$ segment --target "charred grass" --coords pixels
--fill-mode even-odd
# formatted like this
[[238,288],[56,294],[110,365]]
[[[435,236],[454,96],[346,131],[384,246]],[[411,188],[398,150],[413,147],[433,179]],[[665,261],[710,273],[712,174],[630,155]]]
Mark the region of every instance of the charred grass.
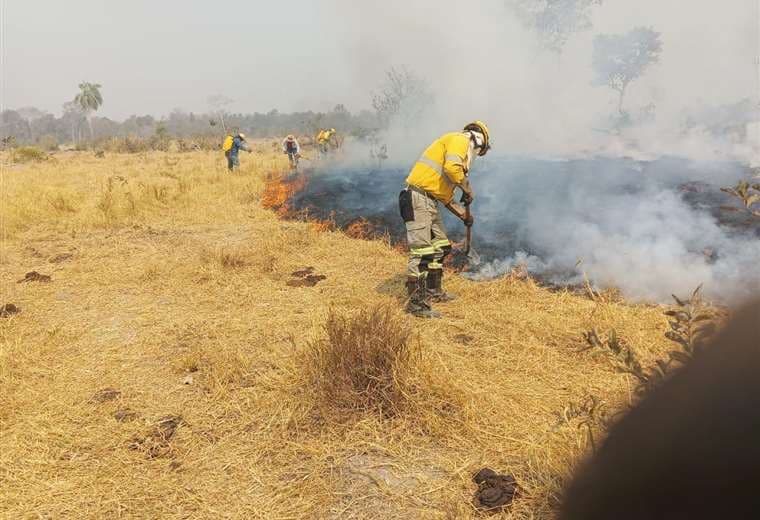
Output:
[[[644,367],[651,367],[678,345],[664,333],[697,330],[667,323],[686,315],[665,316],[660,308],[542,289],[527,278],[512,277],[478,284],[452,275],[446,281],[459,300],[440,306],[444,320],[419,321],[399,312],[405,257],[381,241],[354,240],[337,231],[317,232],[310,223],[285,222],[259,206],[266,173],[285,166],[282,156],[244,155],[242,171],[229,176],[219,154],[198,152],[174,156],[155,152],[143,154],[56,154],[56,161],[29,162],[5,174],[7,204],[3,209],[6,234],[0,276],[5,299],[23,311],[0,319],[0,508],[8,517],[93,518],[474,518],[472,474],[484,467],[514,475],[522,492],[502,517],[518,519],[552,518],[563,483],[579,459],[603,436],[607,420],[635,399],[636,377],[618,371],[603,348],[583,352],[583,331],[614,331]],[[306,265],[323,278],[313,286],[287,285]],[[31,270],[52,275],[49,283],[15,283]],[[59,192],[77,211],[50,203]],[[700,312],[687,310],[695,324]]]

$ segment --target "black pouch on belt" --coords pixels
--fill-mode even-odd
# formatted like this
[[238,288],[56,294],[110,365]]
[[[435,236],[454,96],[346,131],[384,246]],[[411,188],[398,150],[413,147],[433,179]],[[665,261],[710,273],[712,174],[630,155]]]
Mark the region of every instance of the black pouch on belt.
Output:
[[402,190],[399,195],[399,204],[400,212],[401,216],[405,223],[409,222],[414,220],[414,212],[412,202],[412,192],[409,190]]

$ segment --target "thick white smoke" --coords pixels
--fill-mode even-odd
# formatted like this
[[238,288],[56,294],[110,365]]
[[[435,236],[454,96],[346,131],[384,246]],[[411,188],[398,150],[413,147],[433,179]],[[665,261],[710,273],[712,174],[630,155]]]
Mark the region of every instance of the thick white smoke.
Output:
[[[729,299],[743,298],[760,288],[760,272],[754,267],[760,257],[760,242],[746,232],[740,236],[719,223],[709,210],[686,202],[677,186],[689,180],[705,181],[711,194],[747,175],[741,164],[753,163],[759,148],[753,132],[721,135],[706,120],[684,130],[685,119],[748,98],[757,105],[758,8],[754,0],[721,3],[684,0],[606,0],[591,12],[592,29],[571,36],[560,54],[543,48],[538,34],[508,7],[521,0],[487,0],[473,4],[446,0],[409,2],[390,7],[386,4],[341,4],[342,34],[358,88],[373,90],[382,80],[384,69],[401,63],[428,80],[435,97],[434,111],[411,132],[392,132],[387,137],[392,158],[398,165],[409,166],[425,146],[441,133],[458,129],[466,121],[483,118],[491,127],[495,149],[483,167],[475,166],[471,177],[480,196],[475,205],[477,233],[487,242],[504,243],[509,254],[486,265],[479,274],[490,277],[523,262],[532,271],[559,282],[574,282],[584,272],[599,286],[618,286],[629,298],[666,300],[672,292],[685,293],[703,282],[709,294]],[[654,119],[614,135],[604,129],[617,106],[614,91],[592,85],[592,42],[595,34],[624,33],[637,26],[651,27],[662,34],[663,49],[660,62],[631,84],[625,103],[630,112],[654,103]],[[632,160],[650,161],[675,155],[691,161],[658,161],[631,168]]]
[[503,240],[511,240],[516,253],[488,264],[478,274],[491,277],[522,263],[532,272],[556,283],[578,283],[582,271],[597,285],[619,287],[628,298],[665,301],[671,293],[685,294],[703,283],[709,295],[727,300],[743,299],[760,289],[760,275],[756,268],[760,253],[760,241],[751,229],[733,230],[720,225],[709,210],[716,210],[721,200],[720,192],[706,184],[694,184],[692,189],[703,190],[703,202],[711,205],[701,209],[696,201],[688,202],[679,186],[688,179],[704,181],[717,172],[736,179],[744,173],[737,165],[662,161],[641,166],[631,161],[598,159],[589,161],[561,162],[550,165],[544,161],[494,161],[494,171],[477,178],[478,191],[491,195],[481,204],[480,225],[485,237],[503,233]]
[[[705,148],[734,152],[722,142],[709,143],[698,134],[685,141],[680,132],[684,111],[736,102],[744,98],[757,99],[758,8],[755,0],[737,0],[727,3],[644,0],[607,0],[590,11],[593,28],[570,36],[561,53],[550,52],[541,46],[539,35],[509,8],[510,3],[527,0],[487,0],[466,6],[455,0],[406,2],[398,5],[383,3],[341,3],[339,13],[342,23],[335,29],[344,42],[348,64],[354,71],[355,86],[369,92],[376,88],[388,66],[405,64],[429,81],[436,98],[436,113],[431,122],[420,129],[420,141],[473,119],[484,119],[492,126],[496,148],[502,152],[557,155],[584,154],[601,150],[648,154],[676,153],[704,155]],[[593,39],[596,34],[623,33],[639,25],[659,30],[663,44],[662,59],[629,87],[626,105],[632,112],[653,102],[656,107],[656,120],[645,129],[637,129],[636,142],[614,138],[597,130],[615,110],[616,95],[608,88],[592,86],[592,61]]]

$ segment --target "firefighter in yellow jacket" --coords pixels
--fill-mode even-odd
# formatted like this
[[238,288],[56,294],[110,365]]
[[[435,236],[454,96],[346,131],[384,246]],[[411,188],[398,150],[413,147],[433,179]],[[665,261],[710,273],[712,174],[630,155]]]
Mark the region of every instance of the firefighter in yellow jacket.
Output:
[[318,132],[317,137],[318,151],[320,157],[325,157],[329,150],[330,141],[336,133],[335,127],[328,129],[322,129]]
[[444,292],[442,286],[444,258],[451,252],[451,244],[447,237],[440,211],[440,203],[469,226],[473,223],[472,217],[467,217],[465,209],[453,201],[455,189],[459,188],[462,193],[462,203],[469,204],[473,199],[474,195],[468,179],[469,171],[475,156],[484,156],[490,148],[490,139],[488,127],[482,121],[474,121],[464,127],[463,131],[445,134],[430,145],[417,160],[406,180],[407,186],[398,196],[401,215],[405,222],[410,253],[406,286],[409,296],[407,312],[419,317],[438,318],[441,314],[431,308],[431,301],[444,302],[455,298]]

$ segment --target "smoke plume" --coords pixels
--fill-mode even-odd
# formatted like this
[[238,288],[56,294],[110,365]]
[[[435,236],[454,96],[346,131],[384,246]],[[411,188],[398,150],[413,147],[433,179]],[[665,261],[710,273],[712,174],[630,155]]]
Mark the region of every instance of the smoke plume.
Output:
[[[327,172],[320,183],[357,181],[350,211],[391,218],[396,191],[402,187],[405,173],[430,140],[473,119],[485,119],[491,127],[495,152],[474,166],[471,178],[478,196],[475,203],[476,237],[488,260],[472,277],[494,277],[522,263],[548,283],[575,283],[587,276],[596,286],[618,286],[628,298],[664,301],[672,292],[683,294],[704,283],[707,294],[730,300],[742,299],[760,287],[760,274],[754,266],[760,254],[755,224],[721,214],[719,206],[733,203],[720,189],[748,176],[759,149],[748,121],[729,117],[728,127],[715,123],[746,99],[756,106],[757,5],[749,0],[718,5],[681,0],[666,3],[649,0],[633,3],[607,0],[589,12],[590,27],[571,34],[559,51],[542,46],[541,35],[512,8],[518,3],[492,0],[468,7],[454,1],[405,3],[403,14],[381,5],[341,5],[341,14],[352,22],[342,31],[349,64],[355,69],[357,84],[370,91],[381,70],[402,63],[428,80],[436,103],[415,128],[390,128],[385,137],[394,167],[379,173],[384,179],[373,183],[387,198],[362,191],[367,167],[348,164],[338,175]],[[609,125],[616,106],[615,92],[592,85],[592,45],[594,34],[621,34],[637,26],[650,27],[661,33],[663,48],[660,62],[631,84],[625,106],[630,113],[649,110],[651,116],[621,129]],[[404,231],[395,223],[395,234]]]

